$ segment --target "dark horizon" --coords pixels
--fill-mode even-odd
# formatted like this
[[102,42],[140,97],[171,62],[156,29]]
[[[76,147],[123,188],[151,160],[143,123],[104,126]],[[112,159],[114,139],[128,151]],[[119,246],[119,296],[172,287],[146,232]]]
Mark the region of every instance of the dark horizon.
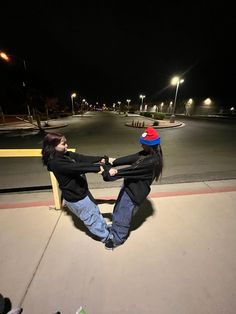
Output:
[[[235,19],[229,6],[218,4],[211,5],[201,2],[190,4],[159,5],[154,1],[148,1],[144,4],[127,5],[97,1],[92,5],[79,3],[75,4],[55,4],[38,1],[37,5],[20,3],[4,4],[1,13],[2,38],[0,42],[0,50],[25,60],[27,67],[26,75],[27,85],[39,90],[45,95],[56,96],[63,101],[69,101],[71,92],[75,92],[90,102],[103,102],[111,104],[118,101],[124,101],[128,98],[135,102],[139,102],[139,94],[145,94],[147,101],[158,101],[174,98],[174,87],[169,85],[171,78],[175,75],[181,75],[185,80],[179,91],[179,97],[185,99],[192,97],[210,97],[220,100],[225,108],[234,104],[235,66],[233,40],[235,36]],[[10,65],[0,61],[1,77],[1,90],[6,89],[13,82],[20,84],[25,72],[19,59]]]

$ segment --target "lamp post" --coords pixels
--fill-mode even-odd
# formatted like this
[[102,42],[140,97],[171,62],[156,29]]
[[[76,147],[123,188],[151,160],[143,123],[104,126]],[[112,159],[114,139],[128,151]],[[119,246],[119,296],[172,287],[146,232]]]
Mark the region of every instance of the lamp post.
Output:
[[173,77],[171,81],[171,85],[176,86],[176,88],[174,102],[172,114],[170,118],[170,123],[174,123],[175,121],[175,116],[176,104],[177,98],[179,87],[180,84],[184,82],[184,79],[180,79],[180,77],[176,76],[177,77]]
[[82,99],[81,106],[81,115],[83,115],[84,109],[87,102],[86,103],[86,99]]
[[143,95],[141,95],[138,97],[142,100],[141,101],[140,111],[142,111],[143,107],[143,99],[147,96]]
[[76,97],[76,93],[72,93],[71,95],[72,109],[72,115],[75,115],[74,108],[74,98]]
[[2,120],[2,124],[5,124],[5,118],[1,105],[0,108],[0,113]]
[[120,113],[121,107],[120,109],[121,102],[119,101],[117,102],[119,106],[119,115]]
[[[14,55],[6,54],[5,52],[1,51],[0,54],[0,58],[7,62],[10,62],[11,60],[11,58],[17,59],[21,61],[23,64],[25,74],[27,70],[26,66],[26,62],[25,59],[22,58]],[[23,87],[25,87],[26,86],[25,81],[24,79],[23,83]]]
[[[13,58],[16,59],[22,62],[23,64],[25,75],[27,71],[26,65],[26,63],[25,59],[22,58],[15,55],[6,54],[5,52],[1,51],[0,54],[0,58],[7,62],[10,62],[12,57]],[[32,117],[30,111],[29,105],[27,103],[28,117],[31,123]],[[26,88],[26,84],[24,79],[22,84],[24,88]]]
[[126,100],[128,104],[127,109],[128,113],[129,111],[129,104],[131,100],[129,99]]
[[160,105],[160,112],[162,113],[163,108],[164,104],[163,101]]

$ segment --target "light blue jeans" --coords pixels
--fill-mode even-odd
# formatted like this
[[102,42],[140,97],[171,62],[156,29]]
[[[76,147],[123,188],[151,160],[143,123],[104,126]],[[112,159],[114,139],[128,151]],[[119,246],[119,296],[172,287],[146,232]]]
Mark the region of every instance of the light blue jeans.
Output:
[[75,202],[69,202],[65,200],[65,202],[68,208],[82,221],[89,230],[92,233],[101,239],[102,243],[103,242],[108,238],[109,232],[107,228],[108,227],[105,220],[101,214],[98,206],[87,196],[85,198],[79,201]]

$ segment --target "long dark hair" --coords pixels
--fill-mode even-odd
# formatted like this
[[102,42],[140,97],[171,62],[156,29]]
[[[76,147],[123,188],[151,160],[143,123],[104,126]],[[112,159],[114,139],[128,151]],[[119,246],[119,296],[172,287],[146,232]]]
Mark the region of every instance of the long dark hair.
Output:
[[163,168],[163,155],[161,145],[159,144],[160,145],[150,146],[149,145],[150,149],[150,154],[152,155],[157,154],[159,158],[158,157],[158,161],[155,163],[154,172],[154,178],[157,182],[161,177]]
[[163,156],[162,149],[160,144],[156,145],[152,145],[154,146],[148,145],[144,145],[146,146],[146,150],[144,151],[148,154],[144,155],[141,155],[139,158],[135,163],[137,165],[143,161],[151,156],[154,156],[158,158],[153,158],[153,174],[152,179],[157,181],[161,178],[163,166]]
[[55,148],[60,142],[64,135],[60,133],[49,133],[44,137],[43,141],[42,152],[41,150],[42,157],[42,161],[44,165],[47,165],[49,161],[49,160],[53,159],[54,156],[56,152]]

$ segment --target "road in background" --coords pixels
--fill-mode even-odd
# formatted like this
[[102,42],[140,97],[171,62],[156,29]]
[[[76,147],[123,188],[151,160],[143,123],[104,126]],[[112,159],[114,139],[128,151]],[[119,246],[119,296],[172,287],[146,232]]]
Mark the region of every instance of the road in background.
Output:
[[[159,129],[164,157],[164,169],[161,184],[171,183],[205,181],[210,180],[216,180],[236,178],[236,127],[235,120],[226,119],[220,121],[198,120],[194,120],[186,119],[183,127]],[[77,151],[83,154],[96,155],[102,155],[106,154],[112,157],[117,157],[135,152],[141,149],[138,139],[142,133],[144,129],[128,127],[124,123],[135,121],[151,121],[147,118],[132,116],[127,117],[111,112],[92,112],[82,116],[77,116],[65,118],[58,120],[63,124],[68,124],[68,126],[58,129],[52,129],[49,131],[63,132],[67,138],[70,147],[76,147]],[[39,158],[0,158],[1,175],[0,190],[13,188],[34,187],[44,187],[50,185],[49,176],[45,167],[43,167]],[[43,134],[35,132],[28,133],[10,132],[8,133],[0,132],[0,148],[41,148],[42,144]],[[89,183],[91,188],[113,186],[120,186],[121,180],[111,183],[104,182],[100,176],[96,174],[88,174]]]

